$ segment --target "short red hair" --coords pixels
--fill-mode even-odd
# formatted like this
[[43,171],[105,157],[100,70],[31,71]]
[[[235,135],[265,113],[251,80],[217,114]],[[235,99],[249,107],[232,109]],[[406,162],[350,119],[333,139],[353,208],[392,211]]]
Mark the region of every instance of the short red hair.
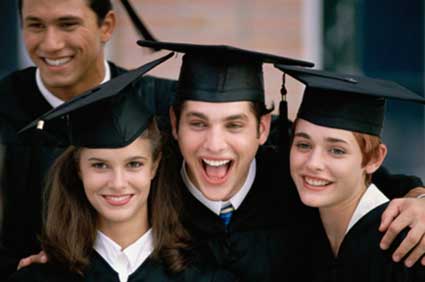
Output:
[[[362,154],[362,167],[366,166],[369,162],[375,158],[379,158],[379,152],[380,144],[382,144],[381,138],[377,136],[373,136],[368,134],[363,133],[353,132],[353,134],[358,144],[359,144],[360,150]],[[372,175],[370,174],[366,174],[366,179],[365,177],[366,184],[369,184],[371,180]]]

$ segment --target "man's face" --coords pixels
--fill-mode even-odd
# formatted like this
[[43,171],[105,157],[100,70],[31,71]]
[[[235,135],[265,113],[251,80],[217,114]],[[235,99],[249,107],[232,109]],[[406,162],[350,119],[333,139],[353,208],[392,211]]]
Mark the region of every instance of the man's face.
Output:
[[42,79],[47,88],[54,93],[70,92],[71,96],[79,94],[95,86],[103,80],[104,74],[104,56],[103,45],[110,39],[115,23],[115,18],[113,11],[109,13],[101,25],[99,25],[97,17],[93,10],[88,5],[87,0],[24,0],[22,10],[23,33],[25,44],[31,58],[40,70]]
[[259,125],[250,107],[250,102],[236,102],[216,103],[192,101],[186,101],[183,105],[177,131],[175,115],[171,111],[171,116],[174,136],[178,142],[182,154],[185,160],[189,178],[205,197],[211,200],[227,200],[239,191],[246,179],[250,165],[260,145],[266,141],[270,126],[270,115],[262,116]]

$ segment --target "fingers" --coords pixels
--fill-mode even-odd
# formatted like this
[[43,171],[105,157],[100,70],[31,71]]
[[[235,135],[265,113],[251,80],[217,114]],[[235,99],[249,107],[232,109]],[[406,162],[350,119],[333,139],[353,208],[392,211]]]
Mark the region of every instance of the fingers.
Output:
[[[415,247],[413,250],[405,260],[405,265],[408,267],[410,267],[414,265],[420,258],[424,256],[425,252],[425,238],[423,235],[419,242]],[[424,259],[421,260],[424,261]]]
[[401,202],[396,199],[392,201],[391,201],[388,206],[383,213],[381,217],[381,223],[379,227],[379,231],[384,232],[386,231],[394,219],[395,218],[400,214],[400,207]]
[[397,262],[401,260],[401,258],[405,257],[413,248],[415,248],[409,256],[405,261],[406,266],[411,266],[422,256],[425,251],[425,245],[417,244],[422,241],[423,233],[422,228],[412,228],[393,254],[392,256],[394,261]]
[[40,251],[38,254],[32,255],[23,259],[20,260],[18,266],[17,265],[17,270],[28,266],[34,263],[46,263],[48,259],[44,251]]

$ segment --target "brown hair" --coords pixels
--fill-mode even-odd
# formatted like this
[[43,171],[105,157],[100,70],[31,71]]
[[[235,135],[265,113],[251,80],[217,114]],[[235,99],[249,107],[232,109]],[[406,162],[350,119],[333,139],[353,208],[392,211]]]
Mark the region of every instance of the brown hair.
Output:
[[[82,274],[90,262],[89,258],[96,238],[97,220],[97,212],[90,204],[85,194],[83,184],[78,174],[80,148],[71,146],[56,160],[51,169],[48,180],[48,188],[45,193],[44,210],[44,220],[42,236],[42,244],[50,263],[64,266],[71,271]],[[190,238],[180,221],[181,200],[179,192],[175,185],[178,175],[173,171],[178,171],[174,157],[163,151],[163,140],[155,121],[152,121],[149,126],[140,137],[151,140],[153,160],[158,160],[162,152],[163,158],[159,166],[157,174],[152,183],[150,193],[148,197],[148,207],[149,221],[152,228],[154,240],[154,250],[152,257],[163,262],[168,269],[173,272],[180,272],[188,265],[187,251],[189,247]]]
[[[373,136],[368,134],[363,133],[353,132],[353,134],[358,144],[359,144],[360,150],[362,154],[362,164],[361,164],[363,167],[367,165],[370,161],[376,158],[378,158],[379,154],[379,150],[380,144],[382,144],[381,138],[377,136]],[[371,182],[372,174],[366,174],[365,181],[367,185]]]

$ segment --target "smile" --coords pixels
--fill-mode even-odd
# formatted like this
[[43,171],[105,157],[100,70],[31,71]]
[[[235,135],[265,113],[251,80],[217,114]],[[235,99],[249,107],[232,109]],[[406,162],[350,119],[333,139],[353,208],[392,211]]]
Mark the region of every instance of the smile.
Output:
[[129,194],[127,195],[102,195],[104,199],[105,199],[107,203],[113,206],[121,206],[125,205],[130,201],[133,196],[133,194]]
[[321,187],[326,186],[332,183],[332,182],[320,179],[308,177],[306,176],[305,175],[304,180],[308,185],[316,187]]
[[220,160],[202,159],[202,163],[205,179],[212,184],[220,184],[224,183],[227,179],[228,173],[229,172],[233,162],[229,159],[225,160]]
[[44,58],[44,62],[45,61],[47,65],[52,66],[61,66],[71,61],[72,57],[64,57],[66,58],[56,59],[52,59]]

